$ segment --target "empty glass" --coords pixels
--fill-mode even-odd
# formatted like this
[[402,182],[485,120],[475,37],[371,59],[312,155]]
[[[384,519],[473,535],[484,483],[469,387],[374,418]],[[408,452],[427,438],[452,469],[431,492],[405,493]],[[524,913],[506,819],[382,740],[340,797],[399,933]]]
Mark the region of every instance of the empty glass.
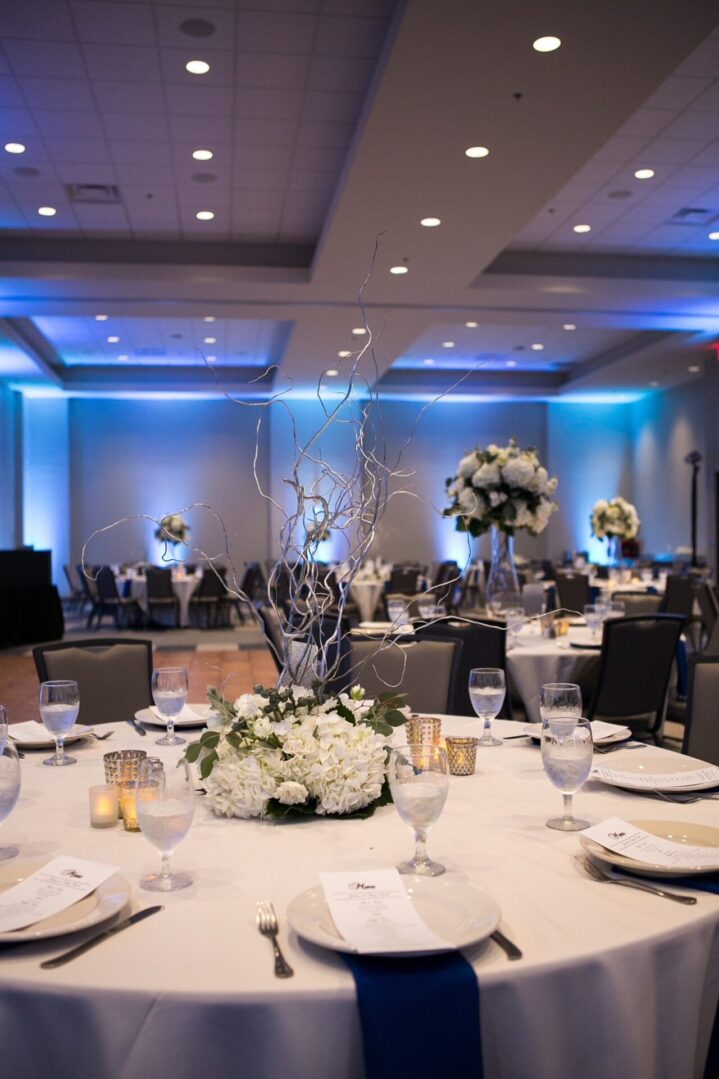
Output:
[[45,726],[55,739],[56,750],[53,756],[43,761],[44,766],[64,766],[76,764],[76,760],[64,752],[64,738],[68,731],[74,726],[79,712],[80,702],[78,682],[70,680],[42,681],[40,688],[40,713]]
[[392,750],[388,767],[388,778],[394,803],[402,820],[413,829],[415,840],[415,850],[413,858],[396,866],[400,873],[435,877],[445,872],[445,867],[429,858],[426,847],[428,829],[439,818],[445,803],[448,791],[448,762],[446,750],[434,744],[420,743],[413,745],[403,745]]
[[545,823],[548,828],[565,831],[576,831],[589,827],[590,822],[575,818],[572,814],[573,796],[586,782],[592,766],[593,744],[590,724],[587,719],[571,717],[548,716],[542,720],[541,753],[545,772],[553,785],[563,794],[564,812],[562,817],[549,819]]
[[402,625],[409,623],[410,619],[407,604],[401,600],[393,599],[387,601],[387,610],[389,619],[393,624],[397,628]]
[[469,680],[469,691],[471,702],[475,712],[483,721],[484,727],[482,736],[477,743],[479,747],[492,747],[502,745],[502,740],[493,736],[491,730],[491,723],[501,709],[506,693],[506,686],[504,670],[494,668],[476,668],[470,671]]
[[187,872],[171,872],[170,856],[187,834],[192,823],[194,812],[194,782],[190,767],[185,760],[180,760],[177,765],[166,769],[163,777],[152,760],[146,760],[141,763],[137,783],[135,804],[140,830],[148,841],[162,854],[161,872],[141,878],[140,885],[145,890],[167,892],[185,888],[193,882],[193,877]]
[[185,740],[174,733],[174,725],[175,718],[182,710],[187,700],[188,688],[188,677],[186,668],[168,668],[154,669],[152,676],[152,692],[155,705],[167,723],[167,733],[156,741],[158,745],[177,745],[184,744]]
[[526,615],[523,607],[509,607],[504,612],[506,620],[507,631],[511,642],[516,645],[520,634],[525,624]]
[[605,609],[602,605],[596,604],[589,604],[584,606],[583,611],[584,616],[587,626],[590,628],[592,640],[596,642],[597,636],[597,632],[603,621],[605,616]]
[[[8,729],[6,706],[0,705],[0,822],[6,819],[14,808],[19,795],[21,783],[21,769],[17,751],[9,736]],[[0,861],[9,859],[18,855],[18,848],[13,846],[2,846],[0,850]]]

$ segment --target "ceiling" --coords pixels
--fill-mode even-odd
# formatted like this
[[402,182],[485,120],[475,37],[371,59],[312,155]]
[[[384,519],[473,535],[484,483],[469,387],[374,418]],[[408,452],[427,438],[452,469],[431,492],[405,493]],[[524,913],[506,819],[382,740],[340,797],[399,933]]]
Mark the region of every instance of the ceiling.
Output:
[[[24,392],[77,394],[178,393],[265,395],[279,385],[310,390],[327,370],[325,385],[343,385],[356,357],[387,395],[430,397],[435,392],[525,398],[640,394],[701,376],[719,332],[719,280],[716,272],[719,238],[719,29],[713,4],[688,0],[678,20],[675,0],[642,0],[607,7],[602,18],[573,0],[529,0],[441,5],[432,0],[207,0],[178,4],[147,0],[0,0],[0,379]],[[531,43],[545,33],[561,37],[561,48],[540,54]],[[193,59],[210,66],[203,75],[185,70]],[[464,150],[479,144],[490,153],[470,159]],[[427,216],[441,219],[435,228],[419,224]]]

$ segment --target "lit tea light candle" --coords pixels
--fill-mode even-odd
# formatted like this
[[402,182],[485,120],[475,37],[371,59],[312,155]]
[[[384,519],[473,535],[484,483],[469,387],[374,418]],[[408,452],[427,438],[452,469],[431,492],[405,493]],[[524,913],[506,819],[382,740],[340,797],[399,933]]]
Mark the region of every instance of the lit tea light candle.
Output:
[[117,787],[108,785],[98,785],[89,788],[90,820],[92,827],[101,828],[114,826],[118,819],[118,792]]
[[450,775],[471,775],[475,774],[477,738],[471,737],[453,737],[447,736],[446,741]]

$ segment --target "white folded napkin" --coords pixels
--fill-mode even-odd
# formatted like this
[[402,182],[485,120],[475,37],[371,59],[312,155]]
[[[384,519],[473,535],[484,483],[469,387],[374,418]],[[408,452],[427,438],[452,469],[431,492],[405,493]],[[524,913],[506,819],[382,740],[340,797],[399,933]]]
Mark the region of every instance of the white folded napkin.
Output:
[[[612,741],[617,741],[624,736],[630,736],[631,732],[628,727],[597,720],[590,723],[594,743],[600,745],[605,742]],[[542,723],[533,723],[525,726],[524,731],[528,734],[537,739],[541,738]]]
[[[175,721],[196,722],[202,722],[206,721],[210,712],[210,706],[205,704],[185,704],[180,712],[174,717]],[[155,705],[151,705],[150,710],[153,714],[160,722],[165,723],[166,718]]]
[[[53,740],[53,736],[42,723],[31,721],[12,724],[9,728],[9,734],[12,739],[25,744],[39,743],[46,743]],[[76,724],[65,733],[65,738],[82,736],[90,733],[92,729],[85,725]]]

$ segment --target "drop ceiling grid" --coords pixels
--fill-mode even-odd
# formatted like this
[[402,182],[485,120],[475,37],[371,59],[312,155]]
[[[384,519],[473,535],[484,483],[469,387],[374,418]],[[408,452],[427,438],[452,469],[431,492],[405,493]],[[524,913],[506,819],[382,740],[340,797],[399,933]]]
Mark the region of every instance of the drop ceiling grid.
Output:
[[[219,28],[214,37],[194,43],[177,28],[190,9],[172,5],[27,0],[27,12],[3,22],[3,67],[13,73],[1,79],[0,131],[7,141],[22,137],[31,144],[21,160],[41,168],[44,176],[19,183],[11,170],[21,162],[3,163],[2,177],[12,177],[3,192],[15,218],[35,230],[142,237],[291,240],[317,238],[334,191],[394,5],[394,0],[327,0],[326,4],[267,12],[255,5],[192,8],[191,15],[210,18]],[[68,182],[118,183],[126,209],[74,213],[63,190]],[[268,142],[290,151],[286,162],[274,166],[269,187],[260,149]],[[206,77],[185,75],[185,59],[205,53],[213,66]],[[41,183],[51,179],[46,200],[60,211],[54,219],[37,219]],[[216,150],[213,161],[194,164],[190,154],[195,147]],[[198,209],[213,209],[216,220],[200,224],[194,216]],[[218,182],[201,184],[191,178],[196,172],[218,174]]]

